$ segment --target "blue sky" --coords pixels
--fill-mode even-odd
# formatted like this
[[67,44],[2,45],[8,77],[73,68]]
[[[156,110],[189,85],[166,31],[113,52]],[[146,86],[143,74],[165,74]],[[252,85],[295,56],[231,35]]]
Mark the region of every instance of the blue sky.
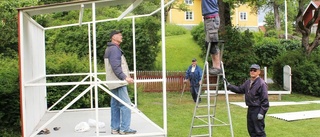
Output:
[[258,20],[259,26],[263,25],[264,17],[265,16],[265,12],[259,12],[258,15]]
[[264,18],[265,14],[271,10],[272,9],[262,9],[264,10],[259,10],[258,13],[258,20],[259,26],[263,25]]

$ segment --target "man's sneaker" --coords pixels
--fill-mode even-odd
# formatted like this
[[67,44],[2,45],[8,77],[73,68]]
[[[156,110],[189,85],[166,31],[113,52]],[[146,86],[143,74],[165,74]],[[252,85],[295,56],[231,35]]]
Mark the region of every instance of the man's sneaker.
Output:
[[130,130],[120,131],[119,134],[123,135],[130,134],[134,134],[138,131],[132,129],[128,129]]
[[214,75],[216,75],[222,73],[221,69],[214,68],[210,68],[209,70],[209,74]]
[[119,130],[113,130],[112,128],[111,133],[112,134],[119,134]]

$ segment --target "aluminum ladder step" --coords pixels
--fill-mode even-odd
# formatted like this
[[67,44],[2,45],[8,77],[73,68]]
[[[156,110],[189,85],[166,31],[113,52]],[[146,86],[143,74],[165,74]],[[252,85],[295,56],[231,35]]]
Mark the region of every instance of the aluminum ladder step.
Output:
[[[219,95],[215,93],[214,93],[210,93],[209,96],[211,97],[215,97]],[[209,95],[207,94],[203,94],[199,96],[202,98],[207,97]]]
[[[192,120],[190,128],[189,137],[210,137],[213,135],[213,131],[219,131],[217,130],[213,130],[214,127],[221,126],[230,126],[231,137],[234,137],[233,133],[231,117],[229,105],[229,101],[226,86],[226,82],[222,80],[225,78],[225,73],[223,63],[221,60],[221,67],[222,73],[215,75],[209,75],[209,64],[208,62],[209,50],[207,50],[204,67],[202,72],[201,81],[203,83],[200,83],[197,102],[194,109],[193,114]],[[224,122],[216,117],[218,94],[221,94],[218,89],[221,82],[223,82],[224,94],[225,92],[226,98],[225,102],[226,101],[228,117],[228,122]],[[222,59],[223,47],[223,43],[220,54],[220,59]],[[201,129],[195,133],[192,131],[197,129],[195,128]],[[200,103],[200,99],[205,99],[207,100]],[[211,45],[210,41],[209,44],[207,48],[210,49]],[[205,113],[205,109],[209,110]],[[213,121],[218,121],[218,123],[217,123]],[[216,90],[214,91],[211,90]],[[199,128],[204,128],[202,129]]]
[[210,137],[210,135],[208,134],[204,134],[200,135],[193,135],[190,137]]
[[209,87],[214,87],[218,86],[218,84],[202,84],[203,87],[207,87],[207,85],[209,85]]
[[208,106],[211,107],[216,107],[216,105],[212,104],[208,105],[198,105],[197,108],[207,108]]

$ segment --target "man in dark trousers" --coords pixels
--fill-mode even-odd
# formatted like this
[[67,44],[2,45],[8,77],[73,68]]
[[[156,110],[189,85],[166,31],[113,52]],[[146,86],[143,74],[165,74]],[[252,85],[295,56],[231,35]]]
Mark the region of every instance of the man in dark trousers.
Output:
[[264,129],[265,127],[265,116],[269,108],[268,94],[267,85],[265,81],[261,78],[259,77],[260,73],[260,66],[256,64],[252,64],[250,68],[250,79],[240,86],[236,86],[232,85],[229,84],[226,79],[223,80],[225,80],[227,84],[227,88],[233,92],[243,94],[245,94],[245,102],[248,107],[247,116],[247,129],[250,136],[251,137],[266,137],[266,134]]
[[[212,62],[212,66],[209,70],[209,73],[213,75],[222,73],[220,63],[220,51],[218,45],[218,40],[219,40],[218,36],[218,32],[220,25],[219,11],[218,0],[202,0],[202,5],[201,3],[202,10],[202,14],[204,21],[204,28],[206,36],[205,38],[207,50],[211,50],[210,51]],[[208,49],[208,44],[211,43],[211,47],[212,48]]]
[[[197,100],[198,93],[199,91],[199,87],[201,83],[202,71],[202,69],[197,65],[197,61],[194,57],[194,59],[192,59],[192,64],[189,66],[187,71],[186,72],[185,78],[184,82],[187,82],[188,79],[190,82],[190,91],[194,102],[198,101]],[[201,101],[200,99],[199,101]]]

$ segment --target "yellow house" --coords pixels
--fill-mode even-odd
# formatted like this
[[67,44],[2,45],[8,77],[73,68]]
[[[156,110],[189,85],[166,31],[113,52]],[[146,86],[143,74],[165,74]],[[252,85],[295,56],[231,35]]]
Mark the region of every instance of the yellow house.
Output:
[[[167,19],[167,23],[172,23],[190,28],[197,25],[203,21],[202,13],[201,8],[201,0],[176,0],[181,3],[183,2],[189,6],[190,11],[186,11],[186,12],[176,9],[171,9],[168,14]],[[233,25],[238,27],[242,29],[249,29],[255,31],[259,30],[258,29],[258,17],[257,15],[252,13],[250,7],[245,4],[246,5],[241,5],[236,8],[232,11],[233,15],[231,16]]]
[[168,14],[167,18],[167,22],[169,23],[173,23],[179,25],[187,27],[190,27],[198,25],[199,23],[203,21],[203,19],[201,11],[201,0],[176,0],[181,3],[183,2],[190,7],[187,7],[191,10],[185,12],[178,9],[171,9]]
[[233,25],[239,27],[241,29],[248,29],[254,31],[258,31],[259,23],[258,19],[258,15],[254,13],[252,13],[251,7],[250,7],[246,4],[244,4],[237,7],[232,11],[233,15],[231,17],[231,21]]

